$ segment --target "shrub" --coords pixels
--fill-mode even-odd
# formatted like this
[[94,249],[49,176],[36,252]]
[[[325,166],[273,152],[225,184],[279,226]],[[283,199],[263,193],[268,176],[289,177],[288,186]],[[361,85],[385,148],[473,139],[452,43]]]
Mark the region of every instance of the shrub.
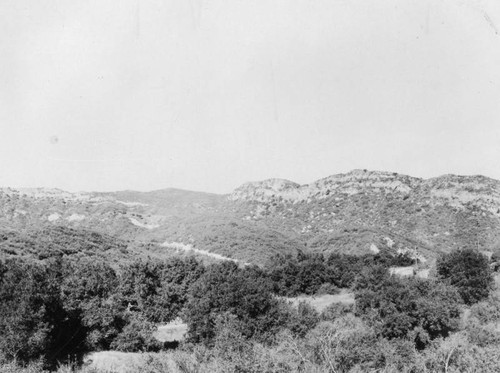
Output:
[[500,350],[496,347],[482,348],[469,343],[466,332],[452,334],[449,338],[436,340],[423,354],[426,370],[432,372],[446,372],[450,373],[471,372],[478,372],[491,373],[500,371]]
[[113,269],[105,263],[93,262],[86,260],[68,262],[64,269],[65,275],[61,282],[61,296],[64,309],[75,318],[80,318],[87,334],[86,342],[88,349],[96,351],[109,349],[111,343],[121,330],[125,323],[123,316],[124,309],[120,306],[115,293],[119,281]]
[[193,283],[202,275],[204,268],[202,264],[193,258],[183,260],[175,259],[165,262],[141,261],[135,262],[125,267],[120,275],[119,297],[123,308],[127,307],[131,310],[142,314],[148,321],[158,323],[167,322],[176,318],[187,301],[189,290]]
[[498,322],[500,319],[500,294],[496,293],[492,293],[487,299],[473,305],[470,309],[470,317],[478,319],[481,323],[486,324],[484,323]]
[[375,332],[361,321],[362,320],[351,315],[347,315],[338,319],[332,323],[328,322],[322,322],[306,336],[306,346],[311,354],[311,361],[317,365],[328,367],[333,371],[343,372],[347,372],[355,366],[363,366],[366,371],[375,368],[375,364],[377,351],[376,346],[377,342]]
[[377,291],[387,284],[389,279],[389,274],[388,270],[385,266],[381,265],[374,265],[363,268],[360,273],[356,278],[354,285],[354,290],[372,290]]
[[360,290],[356,294],[356,313],[368,320],[375,328],[379,336],[389,339],[411,338],[419,349],[424,348],[433,339],[440,337],[446,337],[451,332],[457,329],[459,325],[460,307],[459,308],[460,297],[455,288],[444,284],[415,278],[409,279],[391,278],[381,282],[378,286],[371,289]]
[[468,318],[467,323],[465,329],[467,331],[468,339],[472,344],[482,347],[486,347],[490,345],[498,345],[500,342],[500,333],[497,329],[495,324],[482,324],[478,319],[474,318]]
[[357,275],[361,271],[362,267],[360,259],[354,256],[345,255],[341,254],[331,254],[327,260],[327,280],[333,284],[340,288],[345,288],[350,287],[353,283]]
[[333,321],[338,318],[346,315],[353,312],[354,308],[354,304],[332,303],[323,310],[320,315],[320,319],[323,321]]
[[323,295],[327,294],[334,295],[340,293],[340,289],[336,286],[330,283],[323,283],[319,288],[316,293],[316,295]]
[[493,278],[487,257],[476,250],[472,249],[463,249],[452,251],[451,253],[442,255],[437,261],[436,266],[439,277],[448,283],[457,288],[464,302],[470,305],[488,297],[493,284]]
[[33,361],[28,364],[20,364],[15,360],[8,360],[1,356],[0,357],[0,372],[5,373],[47,373],[50,371],[44,370],[44,365],[42,360]]
[[273,339],[277,327],[285,322],[284,317],[278,305],[278,301],[273,297],[270,291],[271,285],[259,273],[256,269],[252,268],[239,269],[234,262],[224,262],[209,266],[206,271],[192,287],[190,291],[189,298],[182,316],[189,325],[189,339],[194,342],[203,342],[211,344],[215,335],[215,322],[218,316],[225,313],[233,314],[242,325],[241,332],[246,338],[254,337],[260,340]]
[[161,348],[161,343],[154,338],[153,334],[156,330],[156,326],[148,321],[138,317],[135,317],[128,322],[119,335],[115,338],[111,344],[111,348],[114,349],[125,352],[134,352],[159,351]]
[[8,261],[4,264],[0,264],[0,349],[9,360],[15,358],[24,363],[45,357],[46,367],[54,367],[57,361],[74,354],[78,359],[85,350],[85,346],[81,343],[85,338],[85,330],[78,319],[69,314],[64,310],[60,297],[61,264],[58,260],[45,265],[31,264],[20,261]]
[[318,312],[309,304],[304,301],[302,301],[298,304],[297,309],[292,310],[289,320],[287,324],[288,329],[295,335],[299,337],[304,337],[307,332],[312,329],[317,325],[320,320]]
[[395,339],[393,340],[381,340],[378,345],[381,356],[380,355],[381,360],[385,366],[383,372],[392,373],[412,373],[425,371],[422,365],[422,360],[420,354],[415,348],[414,342],[408,339]]

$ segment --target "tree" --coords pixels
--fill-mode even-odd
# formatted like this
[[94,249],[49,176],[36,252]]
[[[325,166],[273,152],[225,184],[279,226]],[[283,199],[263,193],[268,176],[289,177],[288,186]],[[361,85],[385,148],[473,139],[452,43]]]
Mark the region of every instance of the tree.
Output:
[[120,275],[118,292],[122,306],[130,310],[143,313],[147,313],[151,308],[153,300],[158,294],[161,284],[161,274],[165,264],[156,262],[139,260],[128,265],[122,269]]
[[299,288],[299,293],[308,294],[314,294],[318,291],[322,284],[326,282],[326,270],[325,261],[323,255],[314,253],[310,254],[303,254],[298,256],[299,262],[299,269],[297,277]]
[[282,255],[284,254],[278,254],[272,257],[266,269],[273,284],[274,292],[283,296],[293,296],[299,294],[299,285],[297,280],[297,275],[299,271],[299,265],[297,259],[290,254]]
[[118,335],[125,324],[123,317],[124,307],[121,307],[115,293],[118,286],[118,279],[114,270],[107,264],[83,259],[83,260],[67,262],[64,269],[64,277],[61,283],[61,297],[65,310],[75,318],[81,318],[83,325],[86,329],[87,334],[86,343],[88,348],[93,351],[109,349],[112,341]]
[[422,349],[426,347],[431,340],[440,337],[447,337],[450,333],[458,328],[458,322],[460,314],[460,296],[454,287],[441,283],[415,278],[409,279],[389,278],[376,287],[357,291],[356,296],[356,312],[363,316],[373,324],[379,336],[389,339],[400,339],[409,338],[413,340],[417,348]]
[[439,277],[447,283],[457,288],[464,302],[469,305],[477,302],[488,297],[493,284],[493,279],[492,272],[489,265],[489,261],[487,257],[476,250],[472,249],[459,249],[443,255],[437,261],[436,266]]
[[272,257],[266,268],[269,278],[273,283],[275,292],[280,295],[287,296],[295,296],[299,294],[315,294],[323,284],[327,283],[329,279],[325,260],[322,254],[314,253],[304,253],[299,250],[296,258],[290,254],[283,255],[279,254]]
[[203,265],[194,258],[184,259],[176,259],[164,262],[144,261],[137,261],[124,268],[119,279],[120,284],[118,292],[122,306],[127,307],[133,312],[143,315],[149,322],[158,323],[167,322],[177,317],[186,302],[190,287],[197,281],[204,271]]
[[333,284],[340,288],[349,288],[354,282],[356,277],[360,272],[362,268],[359,258],[350,255],[334,253],[327,258],[327,279]]
[[162,346],[161,342],[155,339],[153,335],[157,327],[152,323],[139,316],[136,317],[132,316],[132,317],[119,335],[115,338],[111,344],[111,348],[114,349],[125,352],[152,351],[158,352]]
[[74,317],[65,310],[60,297],[61,265],[59,260],[44,264],[34,264],[15,260],[0,264],[0,350],[10,359],[17,359],[24,363],[41,358],[45,358],[46,366],[53,368],[57,362],[68,358],[79,359],[85,351],[85,345],[80,342],[85,341],[86,331],[78,317]]
[[192,287],[189,295],[189,299],[183,313],[183,317],[189,326],[189,337],[191,341],[211,344],[215,336],[215,328],[217,317],[225,313],[234,315],[242,327],[240,331],[246,338],[255,337],[261,340],[265,340],[274,336],[277,324],[285,321],[280,319],[281,315],[277,300],[271,295],[269,282],[261,275],[259,270],[252,268],[240,269],[234,262],[224,262],[209,266],[204,273]]
[[160,277],[160,287],[157,291],[157,294],[151,298],[147,315],[149,320],[153,322],[167,322],[178,317],[188,298],[189,291],[191,287],[200,277],[204,273],[204,268],[203,264],[193,258],[181,259],[175,258],[166,262],[162,269]]

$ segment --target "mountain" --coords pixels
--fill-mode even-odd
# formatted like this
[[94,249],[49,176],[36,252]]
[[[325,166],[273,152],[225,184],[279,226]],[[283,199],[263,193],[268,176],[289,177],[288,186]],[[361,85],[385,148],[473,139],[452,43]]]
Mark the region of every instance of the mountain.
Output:
[[[424,179],[394,173],[363,170],[355,170],[348,173],[330,176],[306,185],[300,185],[289,180],[272,179],[244,184],[228,195],[221,195],[172,189],[147,192],[124,191],[109,193],[70,193],[55,189],[18,189],[4,188],[0,190],[0,237],[10,237],[0,242],[4,255],[27,255],[29,250],[21,250],[22,243],[29,246],[21,237],[37,237],[56,230],[56,236],[64,236],[63,242],[81,241],[81,235],[97,234],[113,249],[110,256],[147,255],[158,257],[183,252],[219,258],[227,257],[241,261],[262,264],[275,253],[294,253],[298,250],[328,253],[341,252],[356,254],[375,252],[381,249],[410,251],[425,260],[457,247],[469,246],[488,251],[495,251],[500,248],[500,181],[481,176],[444,175],[436,178]],[[110,246],[109,240],[117,241]]]

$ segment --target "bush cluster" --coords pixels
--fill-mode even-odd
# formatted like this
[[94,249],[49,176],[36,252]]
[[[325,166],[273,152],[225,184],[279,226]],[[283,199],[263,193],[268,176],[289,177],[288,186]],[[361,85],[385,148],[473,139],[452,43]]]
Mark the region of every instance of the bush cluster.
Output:
[[379,266],[386,269],[392,266],[411,265],[415,261],[407,254],[393,254],[386,250],[382,250],[379,254],[368,254],[361,256],[335,253],[328,256],[318,253],[304,253],[299,250],[297,255],[287,254],[274,255],[266,266],[266,272],[273,285],[273,292],[283,296],[295,296],[301,294],[317,294],[321,289],[329,293],[335,293],[338,288],[348,288],[354,285],[355,280],[361,275],[362,271],[375,266]]
[[0,264],[0,350],[7,359],[15,359],[22,362],[43,358],[49,368],[64,360],[79,360],[85,352],[104,350],[112,348],[123,351],[147,351],[158,350],[163,346],[151,336],[157,322],[167,322],[177,317],[187,301],[187,295],[192,284],[197,281],[205,269],[199,262],[193,259],[180,260],[174,259],[168,262],[154,263],[150,261],[139,261],[123,267],[118,273],[107,264],[86,259],[80,260],[54,258],[41,263],[10,260]]
[[[167,347],[152,337],[157,325],[179,317],[188,323],[188,338],[184,345],[183,361],[197,371],[252,372],[287,372],[314,371],[319,372],[404,371],[409,363],[413,372],[440,371],[444,355],[448,370],[478,368],[470,359],[485,359],[489,351],[500,347],[500,335],[493,326],[500,321],[500,300],[490,294],[492,278],[488,260],[475,251],[461,250],[442,256],[437,263],[437,279],[400,278],[389,275],[388,267],[405,262],[409,258],[382,253],[358,257],[338,254],[326,257],[320,254],[278,255],[266,267],[240,266],[230,261],[205,265],[192,258],[165,261],[139,260],[115,270],[104,262],[56,257],[41,262],[9,260],[0,264],[0,364],[15,368],[16,364],[40,364],[49,370],[66,361],[79,362],[85,352],[111,349],[129,352],[157,352]],[[293,307],[279,296],[332,294],[348,286],[355,294],[355,305],[332,304],[320,313],[304,301]],[[466,327],[460,325],[461,310],[472,305]]]

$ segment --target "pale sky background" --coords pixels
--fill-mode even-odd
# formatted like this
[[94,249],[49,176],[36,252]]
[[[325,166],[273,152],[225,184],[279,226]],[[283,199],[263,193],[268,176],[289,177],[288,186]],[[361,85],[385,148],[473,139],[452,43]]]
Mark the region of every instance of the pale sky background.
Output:
[[151,190],[169,187],[226,193],[247,181],[278,177],[304,183],[357,168],[393,171],[421,177],[432,177],[447,173],[481,174],[500,179],[500,2],[496,0],[204,0],[152,1],[120,0],[112,1],[0,0],[0,185],[15,187],[56,187],[67,190]]

